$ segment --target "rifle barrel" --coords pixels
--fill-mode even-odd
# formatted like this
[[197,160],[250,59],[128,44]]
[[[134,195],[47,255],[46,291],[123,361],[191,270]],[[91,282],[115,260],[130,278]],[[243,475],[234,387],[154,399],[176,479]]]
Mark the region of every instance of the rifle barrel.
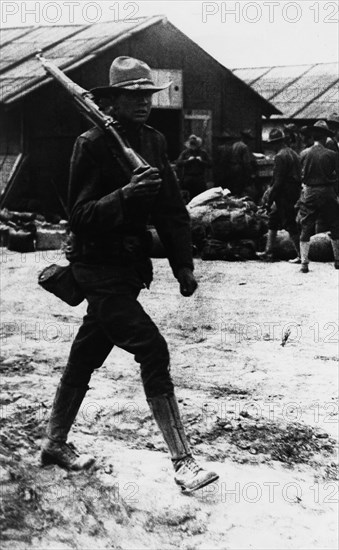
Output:
[[61,70],[53,63],[38,53],[36,56],[43,66],[46,72],[50,74],[54,79],[58,81],[67,92],[72,96],[73,100],[83,115],[91,122],[102,130],[112,138],[123,154],[132,170],[139,168],[145,168],[149,167],[148,163],[138,155],[120,135],[114,126],[116,123],[112,117],[104,114],[94,100],[90,92],[74,82]]

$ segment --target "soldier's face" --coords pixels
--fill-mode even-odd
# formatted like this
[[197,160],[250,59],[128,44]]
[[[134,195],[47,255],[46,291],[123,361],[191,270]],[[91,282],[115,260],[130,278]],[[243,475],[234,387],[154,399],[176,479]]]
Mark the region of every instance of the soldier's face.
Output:
[[137,123],[141,124],[147,121],[151,111],[152,105],[152,92],[146,91],[127,91],[122,93],[114,99],[113,108],[115,117],[119,120]]

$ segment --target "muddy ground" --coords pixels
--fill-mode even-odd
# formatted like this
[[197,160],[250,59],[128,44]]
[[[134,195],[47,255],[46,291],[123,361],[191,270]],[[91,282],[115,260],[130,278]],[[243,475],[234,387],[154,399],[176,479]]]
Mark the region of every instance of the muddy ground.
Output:
[[258,262],[195,262],[199,288],[193,298],[182,298],[165,259],[154,260],[155,280],[150,291],[143,291],[140,299],[168,341],[172,359],[172,372],[187,430],[198,459],[219,473],[219,482],[190,496],[182,495],[174,483],[170,460],[145,402],[137,366],[130,355],[116,349],[93,378],[70,438],[78,448],[96,454],[97,465],[85,473],[68,473],[54,466],[41,469],[39,465],[39,450],[55,389],[86,307],[84,303],[73,309],[37,286],[37,274],[45,265],[60,260],[58,252],[37,252],[23,255],[2,249],[1,277],[2,311],[1,316],[2,430],[1,434],[2,544],[3,549],[187,549],[337,549],[338,461],[338,274],[331,264],[313,263],[309,274],[301,275],[298,267],[285,262],[266,264]]

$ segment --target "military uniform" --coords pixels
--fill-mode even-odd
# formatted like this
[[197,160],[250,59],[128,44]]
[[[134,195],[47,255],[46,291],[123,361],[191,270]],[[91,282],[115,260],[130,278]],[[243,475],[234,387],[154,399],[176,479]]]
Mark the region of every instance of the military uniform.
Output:
[[313,233],[314,224],[319,217],[326,221],[331,230],[331,236],[333,240],[339,239],[339,206],[335,189],[338,184],[338,174],[339,176],[338,163],[339,157],[337,153],[326,148],[323,144],[316,142],[313,146],[308,149],[302,157],[303,177],[303,182],[305,185],[300,202],[300,206],[299,217],[301,225],[301,241],[308,242]]
[[175,276],[181,266],[193,269],[189,216],[181,198],[176,179],[167,159],[164,136],[151,127],[143,125],[137,134],[126,135],[136,151],[151,165],[158,168],[163,183],[155,201],[146,200],[126,203],[120,189],[129,182],[130,174],[122,166],[124,161],[113,151],[106,137],[96,128],[79,137],[75,145],[72,160],[69,193],[70,227],[74,235],[72,258],[73,272],[78,283],[82,288],[89,302],[88,312],[72,347],[64,378],[69,384],[88,384],[92,371],[102,364],[114,344],[134,354],[141,367],[141,373],[147,397],[174,390],[169,373],[169,357],[166,343],[156,327],[136,299],[141,289],[150,285],[152,278],[152,267],[149,255],[149,244],[147,234],[147,224],[153,222],[166,248],[168,257]]
[[255,173],[255,159],[247,144],[241,140],[234,143],[232,147],[231,177],[231,184],[230,189],[233,195],[241,196],[246,188],[248,188],[252,183],[252,177]]
[[298,234],[298,227],[296,221],[296,216],[295,205],[300,197],[301,187],[301,169],[300,160],[296,152],[289,147],[285,146],[276,154],[274,161],[273,180],[270,192],[270,202],[274,201],[276,205],[276,209],[272,210],[269,216],[269,229],[274,230],[285,229],[292,235]]
[[339,269],[339,205],[337,196],[339,176],[339,155],[326,147],[327,139],[334,135],[325,121],[319,120],[313,126],[308,128],[308,132],[312,132],[314,139],[314,145],[305,150],[302,155],[302,170],[304,187],[300,201],[299,219],[301,226],[301,235],[300,239],[301,259],[302,265],[300,270],[304,273],[308,273],[310,238],[313,233],[313,227],[317,220],[322,220],[331,230],[331,239],[336,269]]
[[206,169],[211,166],[211,161],[206,151],[201,148],[194,149],[186,148],[180,155],[176,162],[178,168],[181,175],[180,180],[182,189],[188,191],[190,200],[206,190],[206,184],[205,177]]
[[88,309],[71,349],[70,356],[56,393],[47,429],[47,438],[43,445],[41,458],[43,464],[53,463],[70,470],[83,469],[93,463],[95,457],[79,456],[67,443],[67,436],[87,390],[93,371],[101,366],[115,344],[133,355],[140,366],[141,376],[147,400],[170,452],[175,471],[175,481],[186,492],[191,492],[216,480],[218,476],[201,468],[192,456],[182,423],[171,377],[168,348],[165,340],[152,320],[146,313],[137,299],[142,288],[149,287],[152,280],[152,268],[147,230],[147,224],[154,223],[164,246],[175,277],[179,280],[181,294],[191,297],[197,286],[193,273],[192,251],[189,216],[182,200],[176,178],[167,158],[165,140],[162,134],[145,124],[151,109],[151,95],[164,87],[156,87],[152,80],[151,69],[142,61],[123,56],[113,60],[110,71],[110,86],[93,90],[92,93],[108,94],[113,112],[120,124],[122,133],[133,149],[149,163],[149,167],[133,172],[107,135],[97,129],[90,130],[76,140],[71,163],[69,194],[69,222],[73,240],[69,257],[75,279],[88,301]]
[[274,259],[275,249],[278,229],[286,229],[289,233],[296,250],[297,256],[293,262],[300,263],[299,252],[299,236],[298,227],[296,221],[296,215],[295,206],[300,196],[301,184],[301,169],[299,156],[286,143],[284,134],[279,128],[274,128],[270,131],[268,142],[275,153],[272,184],[265,195],[267,194],[267,206],[271,207],[269,215],[269,222],[266,246],[265,251],[257,254],[259,258],[270,261]]

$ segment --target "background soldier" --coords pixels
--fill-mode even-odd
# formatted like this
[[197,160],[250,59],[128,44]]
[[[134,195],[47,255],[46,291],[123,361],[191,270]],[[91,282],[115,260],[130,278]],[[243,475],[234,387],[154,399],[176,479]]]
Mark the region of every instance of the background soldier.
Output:
[[300,239],[301,259],[302,265],[300,270],[304,273],[308,273],[310,239],[313,233],[315,223],[320,218],[326,221],[330,229],[336,269],[339,269],[339,205],[336,191],[339,175],[339,154],[326,148],[327,138],[333,136],[325,121],[318,121],[310,130],[314,138],[314,145],[303,152],[302,157],[302,168],[304,188],[301,196],[300,203],[299,217],[301,225],[301,235]]
[[254,135],[251,130],[247,129],[241,132],[241,139],[235,142],[232,147],[232,184],[230,188],[232,194],[241,197],[245,190],[252,187],[253,181],[256,171],[256,162],[249,145],[254,139]]
[[301,138],[300,133],[296,124],[292,123],[285,125],[283,129],[287,146],[289,147],[297,153],[299,154],[302,148],[301,142]]
[[74,235],[72,258],[72,269],[76,280],[87,298],[88,310],[71,349],[69,359],[56,393],[42,452],[42,464],[54,463],[70,470],[79,470],[93,463],[93,457],[79,456],[65,441],[85,395],[93,371],[101,366],[115,344],[133,354],[141,369],[141,376],[147,400],[170,451],[175,471],[175,480],[185,491],[190,492],[216,480],[218,476],[201,468],[192,457],[180,416],[169,368],[169,356],[167,344],[156,326],[137,300],[141,289],[150,285],[152,278],[152,265],[148,254],[146,226],[151,218],[167,251],[169,261],[183,296],[192,296],[197,286],[193,271],[189,217],[181,197],[176,179],[168,161],[164,136],[145,124],[150,114],[152,94],[167,86],[157,87],[153,83],[150,68],[144,62],[128,57],[117,57],[112,64],[110,71],[110,86],[93,90],[95,97],[105,97],[110,100],[112,112],[121,125],[121,132],[133,147],[151,165],[147,169],[130,172],[124,158],[107,136],[97,128],[91,129],[76,140],[72,159],[69,194],[70,227]]
[[291,262],[300,263],[299,248],[299,233],[296,218],[296,213],[295,206],[300,196],[301,188],[301,168],[299,156],[291,148],[287,146],[283,132],[279,129],[274,128],[270,131],[268,142],[275,153],[272,184],[268,192],[267,203],[267,207],[272,207],[273,201],[276,207],[270,209],[267,241],[265,252],[257,254],[262,259],[272,260],[274,257],[274,249],[276,242],[277,230],[284,229],[288,231],[295,247],[297,254],[297,258]]
[[231,190],[232,180],[232,170],[233,148],[233,143],[235,138],[230,131],[224,130],[218,137],[217,135],[218,143],[216,152],[215,171],[215,180],[216,186],[220,186],[224,189],[228,189]]
[[193,198],[206,190],[206,185],[205,176],[207,168],[211,167],[211,161],[206,151],[202,147],[202,142],[201,138],[194,135],[191,135],[185,144],[185,148],[180,155],[176,162],[178,169],[179,176],[182,189],[187,191],[189,195],[189,200],[193,199]]

